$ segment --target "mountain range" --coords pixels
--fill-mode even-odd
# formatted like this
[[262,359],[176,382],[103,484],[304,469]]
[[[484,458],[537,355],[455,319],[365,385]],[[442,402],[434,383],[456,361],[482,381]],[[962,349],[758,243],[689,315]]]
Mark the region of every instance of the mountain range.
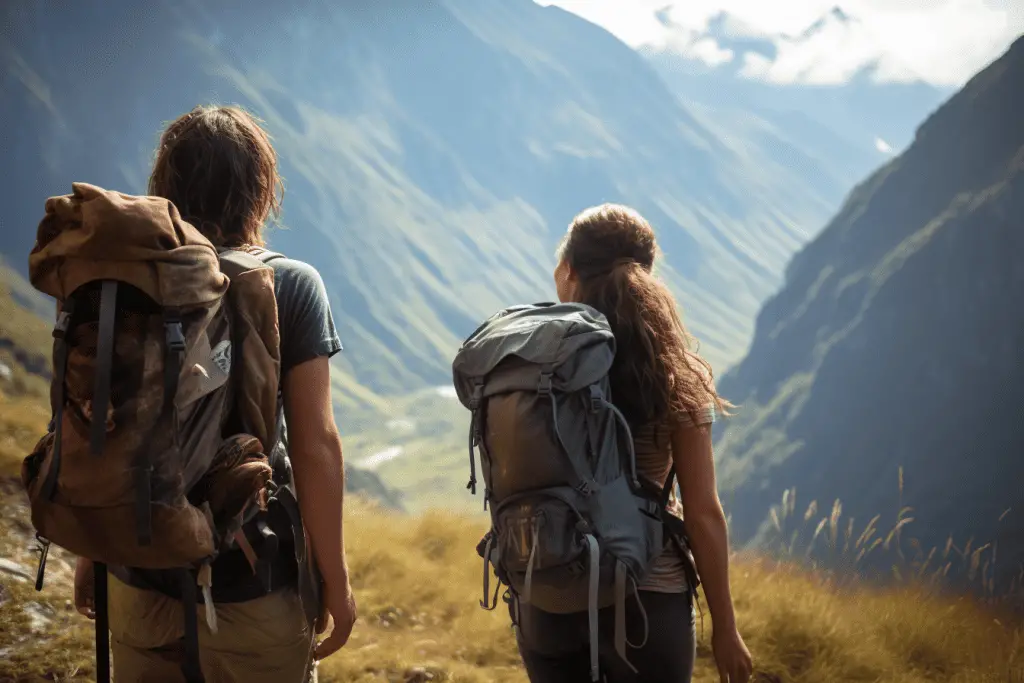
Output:
[[742,146],[688,109],[642,57],[603,30],[565,11],[524,0],[321,3],[252,6],[235,0],[76,5],[55,12],[48,2],[6,3],[0,112],[5,124],[0,151],[9,162],[0,171],[4,196],[0,249],[21,270],[46,196],[67,192],[74,179],[141,193],[161,125],[199,102],[240,102],[263,117],[280,151],[287,186],[282,229],[271,232],[272,246],[315,264],[325,276],[347,346],[341,365],[354,385],[388,396],[450,381],[449,357],[480,319],[510,301],[551,297],[552,248],[577,210],[606,200],[635,204],[658,227],[667,262],[662,273],[685,296],[687,318],[715,365],[727,366],[743,356],[758,306],[778,285],[787,258],[823,224],[853,177],[820,184],[821,166],[794,163],[776,141],[749,135]]
[[1018,112],[1024,103],[1024,37],[923,122],[907,150],[878,169],[852,191],[829,225],[795,255],[786,271],[784,286],[761,308],[749,354],[720,380],[719,390],[743,407],[718,433],[719,478],[737,542],[759,541],[778,530],[764,512],[795,487],[805,505],[814,499],[827,517],[839,499],[843,524],[856,519],[855,538],[877,513],[882,533],[904,515],[918,520],[904,532],[914,537],[923,562],[931,548],[988,548],[975,570],[1003,586],[1020,577],[1024,564],[1024,459],[1024,429],[1019,408],[1024,398],[1024,371],[1019,361],[1024,339],[1024,267],[1019,256],[1024,246],[1024,126]]

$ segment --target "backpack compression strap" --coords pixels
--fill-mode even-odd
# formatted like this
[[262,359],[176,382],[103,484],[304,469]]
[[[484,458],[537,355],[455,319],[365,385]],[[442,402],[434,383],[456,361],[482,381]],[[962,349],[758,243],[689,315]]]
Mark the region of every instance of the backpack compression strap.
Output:
[[[53,421],[54,441],[50,466],[41,491],[42,497],[52,501],[56,491],[58,475],[60,469],[63,431],[62,427],[66,396],[65,376],[67,367],[68,347],[67,337],[70,333],[70,325],[75,307],[75,297],[69,297],[63,304],[52,334],[55,340],[54,363],[54,374],[55,392],[53,410]],[[40,577],[37,581],[39,590],[42,586],[41,578],[43,562],[41,560]]]

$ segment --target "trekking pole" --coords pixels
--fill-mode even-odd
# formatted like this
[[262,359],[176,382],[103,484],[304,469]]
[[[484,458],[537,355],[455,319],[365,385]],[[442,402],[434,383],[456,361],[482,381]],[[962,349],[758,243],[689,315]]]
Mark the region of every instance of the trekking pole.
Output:
[[94,600],[96,619],[96,651],[97,683],[110,683],[110,678],[108,594],[108,583],[107,566],[103,563],[95,562],[94,567]]

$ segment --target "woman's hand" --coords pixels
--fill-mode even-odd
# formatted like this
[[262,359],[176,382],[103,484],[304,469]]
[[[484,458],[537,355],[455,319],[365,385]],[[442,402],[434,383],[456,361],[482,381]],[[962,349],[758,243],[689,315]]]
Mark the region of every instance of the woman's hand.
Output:
[[79,557],[76,562],[74,581],[74,603],[77,611],[90,619],[95,619],[95,583],[94,564],[91,560]]
[[712,645],[713,655],[719,672],[721,683],[747,683],[752,673],[752,658],[744,642],[737,629],[733,628],[728,628],[723,630],[714,629],[712,637]]
[[698,572],[701,578],[714,626],[713,650],[722,683],[748,683],[752,669],[751,656],[737,630],[729,581],[729,554],[728,531],[725,516],[718,496],[710,429],[710,424],[697,427],[679,427],[674,431],[672,441],[672,453],[681,491],[685,526],[690,539]]

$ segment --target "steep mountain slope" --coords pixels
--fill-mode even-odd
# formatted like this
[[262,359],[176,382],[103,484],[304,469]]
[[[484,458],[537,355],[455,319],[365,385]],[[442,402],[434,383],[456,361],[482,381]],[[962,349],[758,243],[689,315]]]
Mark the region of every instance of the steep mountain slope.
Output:
[[20,268],[46,195],[68,192],[72,179],[141,192],[160,124],[201,101],[239,101],[260,113],[275,137],[287,182],[284,229],[272,232],[272,244],[321,268],[338,312],[346,346],[341,368],[358,384],[376,393],[395,394],[450,381],[450,355],[479,319],[508,302],[551,297],[551,250],[574,212],[602,200],[628,201],[648,214],[660,231],[669,262],[664,274],[686,298],[688,319],[720,367],[742,356],[758,304],[779,284],[782,265],[833,208],[830,199],[799,185],[783,166],[762,167],[721,140],[685,110],[641,57],[601,29],[559,9],[539,7],[528,0],[433,0],[417,3],[302,3],[254,5],[228,0],[207,3],[162,1],[141,5],[124,1],[94,4],[5,3],[0,90],[0,155],[13,161],[0,168],[3,201],[0,248]]
[[[923,123],[909,149],[857,187],[829,226],[791,261],[783,289],[767,302],[757,319],[755,337],[749,355],[719,382],[723,393],[742,405],[739,416],[725,427],[717,441],[724,499],[731,513],[734,537],[743,542],[754,537],[769,505],[778,501],[784,489],[795,485],[805,503],[814,498],[827,509],[837,497],[843,502],[842,515],[858,520],[857,533],[876,513],[894,521],[901,504],[913,507],[914,529],[925,554],[953,534],[955,544],[1001,541],[996,569],[1003,581],[1016,574],[1024,560],[1024,494],[1022,490],[1024,435],[1020,407],[1024,401],[1024,371],[1019,361],[1024,338],[1024,267],[1019,256],[1024,246],[1024,125],[1019,114],[1024,101],[1024,37]],[[897,483],[899,467],[906,471],[902,502]]]

